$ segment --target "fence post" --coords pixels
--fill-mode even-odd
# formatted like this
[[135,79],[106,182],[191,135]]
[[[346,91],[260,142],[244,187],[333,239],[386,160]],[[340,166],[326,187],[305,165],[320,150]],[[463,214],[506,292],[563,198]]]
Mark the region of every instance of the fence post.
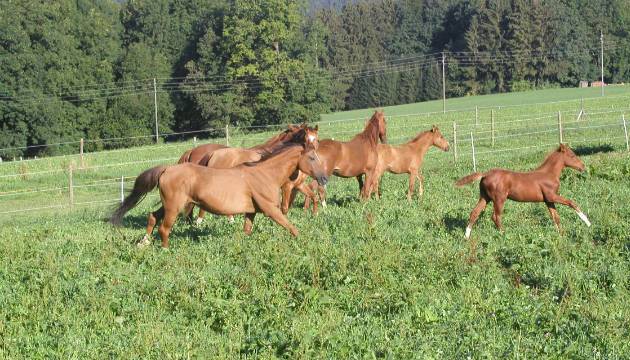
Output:
[[475,154],[474,139],[472,131],[470,134],[471,140],[472,153],[473,167],[473,172],[476,172],[476,159]]
[[80,164],[81,168],[83,168],[85,167],[84,156],[84,140],[82,137],[80,140]]
[[122,204],[124,201],[124,176],[121,176],[120,188],[121,202]]
[[622,118],[624,130],[627,151],[630,152],[630,144],[629,142],[627,128],[625,118],[625,114],[622,114]]
[[558,111],[558,128],[559,140],[559,144],[562,144],[563,142],[563,133],[562,126],[561,113],[562,112]]
[[74,203],[74,199],[73,180],[73,165],[72,162],[69,166],[69,202],[71,207],[73,207]]
[[495,145],[495,120],[494,109],[491,109],[491,137],[492,147],[496,146]]
[[226,140],[225,138],[226,144],[226,146],[229,146],[229,124],[230,123],[226,124],[225,129],[225,134]]
[[475,126],[478,126],[479,125],[478,120],[478,106],[475,106]]
[[154,77],[153,81],[154,95],[154,106],[155,126],[155,142],[157,143],[159,142],[159,138],[158,117],[158,112],[157,97],[157,93],[156,80]]
[[456,123],[457,122],[453,121],[453,139],[454,155],[454,159],[456,162],[458,158],[457,149],[457,132]]
[[193,143],[194,147],[196,147],[197,139],[195,135],[193,138]]

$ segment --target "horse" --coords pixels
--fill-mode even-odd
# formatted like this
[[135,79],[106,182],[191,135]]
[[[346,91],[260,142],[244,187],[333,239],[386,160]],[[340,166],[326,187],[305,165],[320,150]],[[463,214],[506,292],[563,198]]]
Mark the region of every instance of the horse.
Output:
[[432,129],[427,131],[421,132],[414,138],[407,143],[397,146],[393,146],[386,144],[378,144],[377,148],[378,154],[378,161],[374,179],[373,186],[370,190],[370,195],[373,190],[378,198],[381,195],[379,185],[380,179],[385,171],[395,174],[409,174],[409,187],[407,195],[408,200],[411,201],[414,191],[416,178],[419,182],[418,191],[419,198],[423,193],[423,177],[419,172],[422,166],[424,156],[432,145],[444,151],[449,151],[449,143],[443,136],[437,126],[433,125]]
[[488,202],[493,202],[494,208],[492,218],[499,231],[503,230],[501,222],[501,215],[504,204],[507,199],[522,202],[545,202],[551,217],[558,231],[561,232],[559,215],[555,207],[556,203],[571,207],[589,228],[591,224],[587,217],[574,202],[559,195],[558,191],[560,186],[560,174],[565,167],[569,167],[581,172],[585,170],[584,164],[567,145],[561,144],[558,148],[550,153],[539,167],[529,172],[515,172],[503,169],[493,169],[484,173],[475,172],[458,180],[455,185],[459,187],[480,179],[480,195],[477,205],[471,212],[469,222],[465,232],[465,238],[469,240],[472,228],[481,213],[485,208]]
[[151,244],[150,237],[156,224],[161,221],[158,231],[161,238],[161,245],[166,249],[169,245],[169,235],[178,214],[190,204],[195,204],[205,210],[216,214],[227,215],[245,212],[244,232],[251,235],[255,214],[261,212],[289,231],[295,237],[299,232],[279,209],[279,188],[296,169],[307,173],[323,185],[327,184],[327,177],[315,149],[310,145],[288,143],[266,155],[259,162],[243,164],[230,169],[213,169],[189,163],[167,166],[159,166],[146,170],[136,178],[132,192],[125,198],[123,202],[113,213],[110,222],[115,225],[121,225],[123,215],[137,205],[149,191],[158,186],[162,204],[160,209],[149,214],[146,234],[142,240],[138,242],[138,246],[145,246]]
[[[215,148],[208,145],[216,145],[211,144],[202,145],[192,150],[190,159],[198,159],[195,163],[209,167],[224,169],[234,167],[247,162],[253,162],[260,161],[263,155],[270,152],[288,142],[297,142],[304,141],[306,135],[317,148],[318,144],[318,126],[311,128],[304,124],[298,126],[290,125],[282,132],[266,141],[265,143],[248,148],[235,148],[227,147]],[[205,216],[205,211],[201,208],[195,223],[200,224]],[[193,206],[191,206],[187,216],[190,221],[192,217]],[[205,149],[208,151],[198,160],[200,154],[199,149]],[[315,196],[310,189],[304,195],[313,197]],[[233,222],[233,215],[229,215],[229,219]],[[304,192],[306,190],[300,189]]]
[[[349,142],[342,142],[329,139],[320,140],[318,153],[325,167],[327,176],[335,175],[339,177],[356,177],[359,183],[361,199],[367,200],[370,187],[372,186],[374,172],[378,161],[377,148],[378,140],[386,144],[386,120],[382,111],[376,111],[368,121],[363,131],[355,136]],[[293,183],[283,187],[283,211],[289,209],[292,189],[297,185]],[[323,206],[325,207],[325,187],[313,180],[310,185],[313,192],[318,192]],[[309,207],[309,200],[308,196],[305,202],[305,208]],[[365,185],[361,178],[366,174]],[[302,180],[298,176],[296,181]]]

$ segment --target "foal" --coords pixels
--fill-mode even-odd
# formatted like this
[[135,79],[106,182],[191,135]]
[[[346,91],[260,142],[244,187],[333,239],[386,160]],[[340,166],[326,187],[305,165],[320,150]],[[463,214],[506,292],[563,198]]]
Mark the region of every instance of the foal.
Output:
[[419,180],[418,195],[422,197],[423,191],[423,178],[419,171],[421,169],[424,157],[431,146],[434,146],[444,151],[449,151],[449,143],[443,136],[438,128],[434,125],[431,130],[425,131],[418,134],[415,138],[404,144],[397,146],[393,146],[386,144],[378,144],[378,161],[375,174],[374,183],[370,190],[370,194],[374,191],[379,198],[381,194],[379,184],[380,179],[385,171],[396,174],[409,174],[409,187],[407,195],[408,200],[411,201],[414,192],[415,180]]
[[465,234],[466,239],[470,238],[471,231],[480,214],[485,208],[488,202],[494,202],[494,210],[492,218],[497,228],[502,232],[501,213],[506,199],[522,202],[545,202],[558,231],[560,231],[560,219],[555,206],[555,202],[574,209],[587,226],[592,225],[586,216],[575,203],[570,200],[558,195],[560,174],[565,167],[570,167],[581,172],[586,168],[582,162],[568,146],[561,144],[558,149],[549,154],[541,165],[535,170],[523,173],[500,169],[493,169],[485,173],[474,173],[460,179],[455,184],[459,187],[480,179],[480,197],[476,206],[471,213],[468,225]]
[[158,231],[162,241],[162,247],[168,247],[171,229],[179,213],[192,203],[209,212],[224,215],[245,213],[244,233],[251,234],[255,214],[261,212],[288,230],[295,237],[299,233],[279,209],[279,189],[289,176],[298,169],[312,176],[323,185],[327,183],[327,178],[319,161],[315,150],[299,144],[287,144],[282,148],[278,149],[263,161],[253,164],[245,164],[231,169],[213,169],[189,163],[169,166],[158,166],[145,171],[137,177],[132,191],[115,211],[110,220],[114,225],[119,225],[125,213],[137,205],[149,191],[159,185],[162,208],[149,214],[146,235],[137,245],[144,246],[150,244],[149,238],[156,224],[161,221]]

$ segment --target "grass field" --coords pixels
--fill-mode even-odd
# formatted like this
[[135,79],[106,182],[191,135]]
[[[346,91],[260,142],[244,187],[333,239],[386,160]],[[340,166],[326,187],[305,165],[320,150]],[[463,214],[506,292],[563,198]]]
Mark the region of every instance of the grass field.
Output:
[[[329,206],[314,217],[295,206],[288,216],[301,232],[297,240],[263,216],[257,217],[252,236],[244,236],[240,217],[233,225],[224,218],[211,218],[199,227],[178,221],[171,236],[171,250],[163,251],[156,246],[138,251],[132,244],[143,235],[147,212],[156,207],[156,192],[125,217],[125,227],[116,230],[103,221],[120,197],[120,176],[128,190],[139,171],[158,164],[174,162],[191,142],[87,154],[86,169],[73,171],[74,207],[69,208],[68,165],[80,165],[77,155],[0,164],[0,354],[1,358],[229,358],[249,356],[267,358],[626,358],[630,356],[630,161],[620,116],[630,108],[630,87],[606,88],[608,96],[597,99],[575,89],[449,100],[449,106],[465,109],[444,114],[417,115],[424,111],[441,110],[441,102],[385,108],[390,142],[399,143],[437,123],[451,143],[451,152],[429,151],[424,169],[425,196],[409,203],[405,199],[407,176],[386,175],[382,182],[384,199],[359,203],[356,181],[334,178],[328,186]],[[479,171],[498,166],[524,170],[534,168],[558,142],[558,110],[562,118],[564,140],[577,150],[588,169],[586,173],[564,170],[560,193],[578,203],[594,225],[588,229],[570,208],[559,208],[565,233],[558,235],[543,204],[507,203],[503,219],[505,232],[497,232],[487,210],[481,217],[469,243],[462,238],[467,218],[478,197],[477,185],[455,190],[453,180],[472,172],[472,132]],[[368,111],[322,117],[320,138],[348,139],[362,127]],[[232,135],[231,145],[254,145],[274,132]],[[457,128],[457,161],[454,156],[453,121]],[[581,107],[581,96],[587,116],[576,119]],[[510,105],[560,100],[554,104]],[[22,210],[47,206],[61,207],[29,211]]]

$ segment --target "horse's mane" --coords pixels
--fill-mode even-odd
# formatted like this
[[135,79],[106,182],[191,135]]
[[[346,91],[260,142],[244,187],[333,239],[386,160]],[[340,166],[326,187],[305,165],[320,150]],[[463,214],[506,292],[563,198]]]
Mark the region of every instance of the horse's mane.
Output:
[[293,142],[284,142],[279,146],[271,150],[272,151],[267,151],[261,156],[260,160],[253,162],[246,162],[241,164],[250,167],[255,166],[272,158],[274,158],[282,154],[292,148],[296,147],[300,147],[304,148],[304,144]]
[[382,113],[376,111],[370,119],[364,129],[361,133],[357,135],[362,137],[368,140],[372,144],[377,144],[379,136],[378,117],[379,115],[382,116]]
[[411,140],[408,142],[413,142],[417,141],[423,136],[432,131],[430,130],[426,130],[428,131],[423,131],[419,133]]
[[560,147],[556,148],[549,153],[545,158],[541,164],[535,169],[538,170],[546,166],[547,165],[559,155],[561,154],[561,150],[564,145],[560,145]]

